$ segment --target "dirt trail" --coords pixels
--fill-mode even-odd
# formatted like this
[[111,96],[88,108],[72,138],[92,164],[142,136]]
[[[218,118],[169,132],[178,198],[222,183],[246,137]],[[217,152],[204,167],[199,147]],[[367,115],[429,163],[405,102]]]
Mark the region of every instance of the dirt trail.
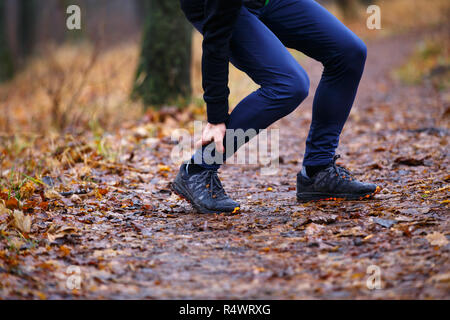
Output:
[[[301,61],[311,78],[311,97],[292,114],[275,125],[281,129],[280,167],[277,175],[261,176],[259,166],[225,165],[220,174],[229,194],[242,203],[243,213],[234,216],[194,214],[187,203],[170,193],[167,186],[176,173],[175,165],[170,172],[156,164],[167,163],[173,145],[167,141],[152,149],[143,146],[134,152],[134,171],[124,171],[122,175],[109,174],[108,180],[98,171],[98,180],[119,181],[112,190],[101,199],[101,213],[91,215],[81,214],[76,205],[62,216],[52,218],[77,227],[79,234],[58,239],[58,244],[70,247],[71,251],[56,258],[48,249],[42,248],[40,253],[26,257],[22,261],[25,266],[16,277],[4,277],[0,295],[33,297],[33,293],[21,293],[19,287],[44,293],[47,298],[192,298],[207,299],[240,298],[285,299],[314,298],[448,298],[450,274],[448,235],[449,231],[448,206],[449,161],[447,156],[448,134],[448,121],[442,118],[444,111],[443,95],[430,87],[407,87],[390,79],[390,70],[404,61],[415,44],[415,37],[401,36],[368,43],[369,56],[356,104],[344,131],[338,153],[342,155],[341,162],[360,178],[378,183],[385,189],[372,200],[360,202],[329,202],[297,204],[295,200],[295,177],[300,167],[310,121],[312,96],[319,79],[321,65],[308,59]],[[67,266],[79,266],[82,286],[80,290],[67,290]],[[372,265],[379,267],[382,290],[369,290],[367,286],[367,268]],[[46,268],[31,267],[47,263]]]

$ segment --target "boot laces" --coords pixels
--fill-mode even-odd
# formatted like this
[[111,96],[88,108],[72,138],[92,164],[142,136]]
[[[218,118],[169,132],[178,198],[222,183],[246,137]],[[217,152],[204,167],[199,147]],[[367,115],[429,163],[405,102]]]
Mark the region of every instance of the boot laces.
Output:
[[353,181],[354,179],[353,175],[350,172],[350,171],[345,168],[341,166],[336,164],[337,159],[341,158],[341,156],[339,155],[335,155],[333,158],[330,168],[333,170],[336,175],[343,179]]
[[206,170],[205,173],[206,177],[206,181],[210,182],[206,185],[206,187],[210,193],[212,198],[221,198],[226,197],[226,194],[222,184],[217,174],[217,170]]

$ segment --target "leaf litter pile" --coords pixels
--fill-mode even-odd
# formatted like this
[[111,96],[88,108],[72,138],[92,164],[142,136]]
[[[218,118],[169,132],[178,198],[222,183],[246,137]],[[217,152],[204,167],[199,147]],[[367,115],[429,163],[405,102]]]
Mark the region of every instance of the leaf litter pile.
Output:
[[[224,165],[220,174],[227,192],[241,203],[241,213],[234,215],[202,215],[194,213],[189,205],[171,192],[168,186],[177,173],[177,166],[170,161],[170,154],[174,146],[168,133],[154,134],[145,120],[123,127],[116,133],[100,138],[94,135],[60,136],[45,140],[36,139],[29,147],[31,156],[11,159],[5,146],[1,151],[2,188],[0,195],[0,298],[54,299],[67,298],[262,298],[266,299],[331,298],[449,298],[450,281],[449,252],[449,174],[448,143],[449,116],[448,91],[438,90],[427,84],[408,86],[392,79],[390,70],[404,63],[416,44],[409,37],[397,37],[369,42],[369,57],[357,101],[341,138],[340,161],[360,179],[377,183],[384,189],[372,199],[358,202],[318,202],[299,205],[295,199],[295,176],[300,167],[311,116],[312,96],[292,114],[273,126],[280,128],[280,166],[277,175],[261,175],[258,165]],[[317,86],[322,67],[309,59],[302,62],[310,75],[313,89]],[[369,266],[378,266],[381,289],[370,290],[367,284]],[[183,120],[169,114],[160,131],[183,124]],[[7,183],[10,175],[21,175],[20,183],[13,186]],[[3,137],[2,146],[8,145],[8,138]]]

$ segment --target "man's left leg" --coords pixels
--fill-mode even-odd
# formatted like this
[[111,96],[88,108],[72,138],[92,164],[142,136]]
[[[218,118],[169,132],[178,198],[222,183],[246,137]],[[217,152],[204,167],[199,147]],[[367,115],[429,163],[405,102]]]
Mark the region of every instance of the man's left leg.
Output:
[[313,0],[270,0],[269,4],[261,11],[260,18],[279,39],[288,47],[296,49],[321,62],[325,68],[314,98],[312,122],[307,140],[302,172],[299,173],[297,183],[298,191],[297,195],[298,199],[303,201],[333,198],[358,199],[369,196],[378,190],[376,185],[359,182],[351,177],[348,171],[336,165],[335,151],[338,145],[340,134],[347,119],[354,101],[359,83],[363,72],[367,50],[365,44],[349,29],[323,7]]

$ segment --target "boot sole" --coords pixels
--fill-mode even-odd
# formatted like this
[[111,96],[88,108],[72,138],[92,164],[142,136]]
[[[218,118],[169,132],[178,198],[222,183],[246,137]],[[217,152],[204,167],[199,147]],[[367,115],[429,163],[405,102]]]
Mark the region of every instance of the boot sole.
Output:
[[195,202],[192,198],[190,194],[181,184],[174,182],[172,184],[171,182],[171,187],[172,191],[180,197],[190,203],[194,209],[198,212],[202,214],[215,214],[226,213],[230,214],[230,213],[234,214],[239,212],[241,208],[237,207],[231,212],[232,211],[223,211],[211,210],[207,208],[201,206],[196,203]]
[[314,201],[346,201],[363,200],[368,199],[372,197],[381,191],[381,187],[377,186],[374,192],[364,194],[360,195],[350,194],[331,194],[323,193],[305,192],[297,195],[297,201],[303,203]]

